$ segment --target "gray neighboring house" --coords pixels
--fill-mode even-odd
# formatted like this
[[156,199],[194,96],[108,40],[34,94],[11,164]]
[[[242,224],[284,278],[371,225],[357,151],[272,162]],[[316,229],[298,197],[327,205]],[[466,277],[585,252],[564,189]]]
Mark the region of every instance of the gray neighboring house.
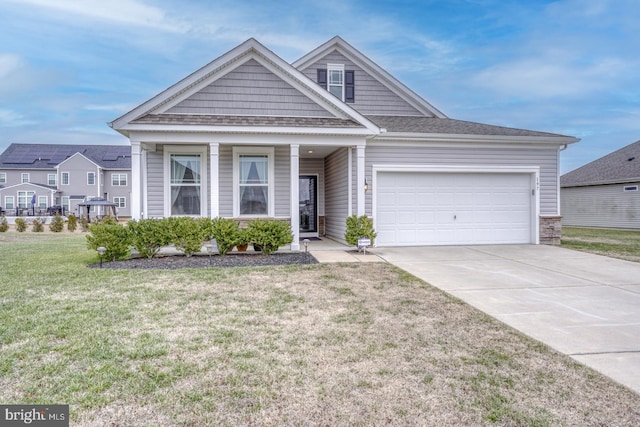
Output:
[[131,151],[130,146],[102,145],[18,144],[13,142],[0,156],[0,203],[7,216],[26,215],[47,215],[51,206],[61,206],[65,212],[78,214],[77,205],[89,199],[103,197],[118,204],[118,216],[130,217]]
[[559,243],[559,152],[577,138],[556,134],[503,127],[451,119],[341,38],[336,36],[293,63],[286,62],[257,41],[251,38],[112,122],[110,126],[130,140],[132,151],[131,213],[133,218],[181,215],[234,218],[240,221],[268,217],[289,221],[295,237],[290,249],[299,250],[299,238],[323,235],[343,241],[347,216],[354,214],[372,216],[377,233],[377,246],[531,243]]
[[640,140],[561,176],[561,202],[562,224],[570,226],[632,229],[640,229]]

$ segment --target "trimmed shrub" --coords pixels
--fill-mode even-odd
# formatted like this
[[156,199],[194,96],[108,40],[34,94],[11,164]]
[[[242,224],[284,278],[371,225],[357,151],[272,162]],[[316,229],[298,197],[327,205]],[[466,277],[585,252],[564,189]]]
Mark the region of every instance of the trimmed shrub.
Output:
[[53,232],[62,232],[64,227],[64,219],[58,214],[56,214],[52,219],[50,224],[49,225],[50,230]]
[[8,231],[9,227],[8,221],[7,220],[4,216],[0,216],[0,232],[4,232]]
[[293,241],[293,236],[290,225],[286,222],[273,219],[257,219],[251,221],[248,226],[247,232],[250,239],[254,244],[259,246],[264,254],[268,255],[278,250],[278,248]]
[[90,234],[86,236],[88,249],[96,251],[100,247],[106,247],[105,257],[106,260],[115,260],[128,258],[130,254],[131,239],[128,231],[123,225],[106,222],[98,222],[89,226],[89,230]]
[[81,226],[81,230],[84,232],[87,232],[88,230],[88,225],[89,227],[88,221],[86,217],[82,216],[79,221]]
[[153,258],[159,252],[161,248],[170,244],[172,238],[167,220],[163,219],[142,219],[140,220],[132,220],[127,224],[127,228],[130,234],[131,241],[135,249],[139,252],[141,256],[148,258]]
[[17,232],[23,232],[26,230],[27,226],[27,224],[25,220],[21,218],[16,218],[15,223]]
[[45,220],[39,217],[32,220],[32,231],[35,232],[44,232],[44,228]]
[[188,257],[198,252],[202,249],[203,243],[208,237],[207,232],[208,228],[206,222],[189,217],[170,217],[166,219],[171,237],[171,241],[178,250],[182,252]]
[[224,218],[218,217],[210,221],[210,224],[205,234],[216,240],[218,251],[220,255],[226,255],[239,242],[240,234],[239,226],[236,221],[230,218]]
[[67,223],[67,227],[68,231],[73,232],[76,230],[77,226],[77,217],[73,214],[69,214],[68,216]]
[[346,219],[346,225],[345,240],[349,245],[358,246],[358,238],[370,238],[372,245],[377,234],[374,230],[372,220],[365,215],[361,216],[358,216],[354,214]]

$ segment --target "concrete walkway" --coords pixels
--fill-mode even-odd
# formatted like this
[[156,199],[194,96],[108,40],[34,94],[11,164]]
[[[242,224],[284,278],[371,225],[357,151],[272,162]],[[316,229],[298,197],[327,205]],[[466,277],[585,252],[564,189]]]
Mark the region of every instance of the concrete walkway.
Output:
[[492,246],[376,248],[371,251],[388,262],[459,298],[507,324],[640,393],[640,264],[545,245],[503,245]]

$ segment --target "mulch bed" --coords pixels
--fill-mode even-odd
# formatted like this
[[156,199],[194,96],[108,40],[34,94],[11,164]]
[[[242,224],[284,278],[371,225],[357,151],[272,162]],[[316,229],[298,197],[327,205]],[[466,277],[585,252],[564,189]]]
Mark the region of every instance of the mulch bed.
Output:
[[[222,267],[246,267],[301,264],[317,264],[318,262],[311,254],[300,252],[285,252],[279,253],[277,252],[270,255],[266,255],[258,253],[231,253],[224,256],[216,255],[209,256],[205,255],[195,255],[188,257],[181,255],[163,256],[155,257],[151,259],[143,258],[134,258],[118,261],[103,262],[102,268],[113,269],[172,269],[195,268]],[[100,264],[90,264],[88,268],[99,268]]]

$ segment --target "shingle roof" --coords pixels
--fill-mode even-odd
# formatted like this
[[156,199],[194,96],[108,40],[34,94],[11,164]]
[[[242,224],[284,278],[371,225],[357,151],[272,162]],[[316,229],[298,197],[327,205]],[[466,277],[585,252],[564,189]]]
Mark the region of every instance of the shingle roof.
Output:
[[148,114],[130,122],[136,124],[158,124],[181,125],[236,126],[262,126],[285,127],[308,127],[331,128],[362,128],[363,126],[352,120],[348,120],[336,118],[300,117],[258,116],[238,116],[214,115],[160,114]]
[[595,185],[609,183],[619,183],[636,181],[640,181],[640,140],[633,143],[561,176],[561,187],[583,186],[588,185]]
[[385,128],[389,132],[414,133],[455,134],[502,136],[523,136],[546,137],[564,137],[564,135],[505,127],[479,123],[446,118],[411,116],[384,116],[372,115],[366,117],[382,128]]
[[9,169],[53,169],[58,164],[75,154],[80,153],[101,167],[107,169],[131,169],[131,148],[127,145],[90,145],[50,144],[24,144],[12,143],[0,156],[0,168]]

